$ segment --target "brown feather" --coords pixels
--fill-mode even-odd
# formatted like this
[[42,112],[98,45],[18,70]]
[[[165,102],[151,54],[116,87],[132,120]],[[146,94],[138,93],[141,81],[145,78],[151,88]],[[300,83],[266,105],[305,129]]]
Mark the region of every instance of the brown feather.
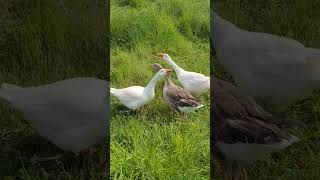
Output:
[[164,97],[167,103],[170,107],[170,108],[175,110],[178,111],[178,107],[195,107],[200,105],[200,103],[188,92],[182,88],[175,85],[171,80],[169,76],[166,76],[166,81],[163,90]]
[[229,143],[233,143],[240,142],[249,143],[270,144],[279,142],[283,139],[289,138],[288,132],[280,128],[280,122],[260,106],[251,98],[241,93],[236,87],[229,83],[216,78],[212,78],[213,86],[211,96],[211,102],[213,105],[212,114],[214,114],[213,119],[214,135],[215,141],[221,141]]

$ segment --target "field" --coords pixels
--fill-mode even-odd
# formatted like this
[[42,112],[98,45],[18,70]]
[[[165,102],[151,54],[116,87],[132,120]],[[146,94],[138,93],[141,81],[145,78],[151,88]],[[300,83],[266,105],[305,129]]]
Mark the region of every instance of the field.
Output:
[[[108,65],[106,59],[107,51],[106,22],[106,5],[104,1],[99,2],[87,0],[70,0],[66,1],[32,0],[27,1],[19,0],[0,0],[1,16],[0,47],[0,82],[6,82],[16,84],[24,87],[41,85],[73,77],[96,77],[102,79],[108,79]],[[99,159],[92,159],[85,156],[77,158],[73,156],[65,157],[61,160],[32,165],[29,160],[33,155],[44,156],[53,156],[62,151],[42,138],[38,134],[27,122],[20,113],[11,108],[8,104],[1,101],[0,106],[0,179],[103,179],[106,173],[104,165],[99,164]],[[98,157],[105,157],[106,145],[98,149]]]
[[[223,2],[214,2],[214,9],[219,15],[242,28],[247,30],[277,34],[295,39],[301,42],[307,46],[320,49],[320,0],[311,1],[289,0],[280,1],[276,0],[264,1],[258,1],[254,2],[249,0],[240,1],[232,0],[228,0]],[[283,112],[274,114],[275,116],[288,118],[301,121],[305,123],[306,127],[300,127],[293,131],[297,136],[301,138],[301,141],[281,153],[274,154],[271,159],[258,162],[246,168],[247,179],[265,179],[300,180],[319,179],[320,169],[320,91],[315,91],[312,96],[303,99],[294,103]],[[231,78],[215,60],[213,68],[213,74],[223,79],[231,81]]]
[[[168,53],[176,63],[184,69],[209,75],[210,71],[209,20],[209,1],[198,1],[194,0],[184,1],[157,0],[153,1],[145,0],[111,0],[111,46],[110,71],[111,87],[121,88],[136,85],[145,86],[154,74],[148,65],[156,62],[160,63],[165,67],[169,66],[160,60],[156,53],[163,52]],[[200,99],[205,106],[196,112],[189,114],[185,120],[173,115],[163,100],[162,89],[165,82],[161,81],[157,86],[155,98],[138,113],[128,111],[115,97],[111,98],[111,141],[110,145],[111,167],[111,179],[209,179],[209,141],[210,111],[209,93],[203,95]],[[172,79],[176,80],[174,72]]]

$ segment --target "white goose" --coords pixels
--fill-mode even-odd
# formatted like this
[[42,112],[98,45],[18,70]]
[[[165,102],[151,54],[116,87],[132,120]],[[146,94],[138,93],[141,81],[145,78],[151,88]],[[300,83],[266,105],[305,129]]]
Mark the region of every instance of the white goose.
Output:
[[135,110],[144,105],[148,103],[154,98],[155,92],[155,87],[157,82],[166,75],[171,72],[171,69],[162,69],[153,77],[146,87],[137,86],[133,86],[121,89],[111,88],[110,89],[110,93],[114,96],[118,98],[118,99],[123,105],[132,110]]
[[25,88],[10,84],[2,83],[0,90],[0,98],[5,100],[10,103],[12,107],[21,112],[32,127],[36,129],[40,135],[63,150],[73,152],[77,154],[81,151],[85,150],[102,141],[107,133],[108,117],[107,111],[108,107],[108,101],[107,90],[109,86],[108,82],[103,80],[88,77],[86,78],[76,78],[68,79],[45,85]]
[[306,47],[302,44],[295,40],[271,34],[264,33],[250,32],[239,28],[233,24],[225,20],[211,10],[211,33],[213,45],[217,54],[218,60],[235,79],[240,89],[244,92],[252,97],[262,98],[274,105],[278,105],[283,107],[289,103],[309,93],[314,89],[320,87],[320,50]]
[[198,97],[202,94],[206,92],[210,89],[210,77],[208,77],[202,74],[194,72],[187,71],[178,66],[171,58],[168,54],[160,53],[159,54],[160,58],[166,62],[168,64],[174,69],[177,76],[179,82],[180,82],[184,89],[185,89],[193,95],[193,96]]
[[[187,91],[184,89],[176,85],[172,82],[171,78],[168,73],[165,77],[165,85],[163,89],[163,95],[164,99],[167,104],[173,111],[174,112],[178,112],[182,116],[186,116],[186,114],[201,108],[203,105]],[[163,68],[160,64],[156,63],[155,63],[150,66],[157,72]]]

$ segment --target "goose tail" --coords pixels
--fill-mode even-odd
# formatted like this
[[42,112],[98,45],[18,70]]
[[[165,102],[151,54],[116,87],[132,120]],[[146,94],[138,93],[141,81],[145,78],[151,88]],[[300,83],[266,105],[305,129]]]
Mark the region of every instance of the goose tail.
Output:
[[298,142],[301,140],[299,138],[293,135],[291,135],[288,141],[290,146],[292,144]]
[[201,104],[196,108],[199,109],[203,107],[205,105]]
[[113,88],[110,88],[110,93],[113,95],[115,95],[117,89]]
[[284,139],[282,142],[273,144],[274,145],[270,145],[272,146],[274,150],[279,151],[277,150],[281,150],[288,147],[297,142],[301,140],[299,138],[295,136],[290,134],[290,137],[288,139]]
[[20,89],[21,87],[11,84],[6,83],[2,83],[0,87],[0,99],[2,99],[6,101],[10,102],[11,98],[9,94],[10,91],[14,89]]

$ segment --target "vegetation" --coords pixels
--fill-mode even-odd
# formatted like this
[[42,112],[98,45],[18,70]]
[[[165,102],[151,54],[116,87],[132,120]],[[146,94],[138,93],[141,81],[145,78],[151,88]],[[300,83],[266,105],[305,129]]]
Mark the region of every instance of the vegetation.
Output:
[[[165,67],[169,67],[157,57],[157,53],[162,52],[168,53],[177,64],[185,69],[209,75],[210,71],[209,21],[209,1],[199,1],[195,0],[183,1],[157,0],[153,1],[147,0],[111,0],[111,54],[110,69],[111,87],[121,88],[136,85],[145,86],[154,74],[152,70],[148,69],[149,65],[156,62],[160,63]],[[198,111],[190,114],[185,120],[173,115],[163,100],[162,89],[165,82],[161,81],[157,86],[155,98],[147,105],[143,107],[141,112],[136,113],[128,110],[115,98],[111,98],[111,161],[111,178],[116,179],[209,179],[209,162],[210,157],[209,148],[210,106],[209,92],[200,98],[205,106]],[[174,72],[172,79],[176,79]]]
[[[292,38],[301,42],[307,46],[320,49],[320,11],[319,13],[320,4],[319,0],[310,1],[290,0],[278,1],[280,0],[258,1],[244,0],[240,2],[236,0],[227,0],[223,2],[213,2],[215,11],[221,16],[235,24],[241,28],[253,31],[263,32],[276,34]],[[247,179],[267,179],[300,180],[319,179],[320,149],[320,91],[315,91],[312,96],[303,99],[294,103],[284,112],[274,114],[275,116],[302,121],[306,126],[293,130],[296,135],[301,138],[301,141],[281,153],[274,154],[272,158],[268,160],[258,162],[250,166],[246,169]],[[215,75],[226,80],[232,81],[231,77],[223,69],[215,60],[212,72]]]
[[[1,15],[0,40],[1,45],[0,56],[0,82],[6,82],[24,86],[34,86],[46,84],[73,77],[96,77],[102,79],[108,79],[108,65],[106,59],[107,52],[106,23],[106,6],[105,1],[75,0],[62,1],[36,0],[0,0]],[[106,173],[104,165],[99,163],[99,160],[85,156],[76,158],[74,156],[66,157],[61,160],[38,164],[34,165],[30,163],[30,159],[33,155],[42,156],[53,156],[62,151],[39,136],[37,132],[24,120],[23,116],[12,108],[7,103],[1,102],[0,107],[0,179],[103,179]],[[98,149],[97,156],[105,157],[106,145]]]

